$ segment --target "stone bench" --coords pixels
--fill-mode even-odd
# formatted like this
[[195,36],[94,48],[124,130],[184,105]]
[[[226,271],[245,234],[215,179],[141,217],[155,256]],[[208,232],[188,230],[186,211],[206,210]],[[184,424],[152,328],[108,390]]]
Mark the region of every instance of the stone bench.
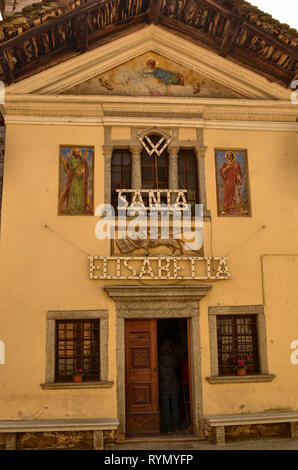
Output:
[[17,433],[21,433],[32,432],[30,433],[43,432],[93,431],[93,446],[95,450],[104,450],[104,444],[103,431],[112,430],[116,430],[119,424],[119,420],[112,418],[108,418],[106,419],[63,419],[41,420],[0,420],[0,433],[5,433],[5,442],[7,450],[16,450],[16,437]]
[[298,412],[271,412],[253,413],[241,414],[219,415],[205,415],[205,424],[211,428],[215,428],[216,444],[225,444],[225,427],[228,426],[255,425],[253,424],[266,424],[289,423],[291,424],[291,437],[294,438],[298,437],[295,424],[298,423]]

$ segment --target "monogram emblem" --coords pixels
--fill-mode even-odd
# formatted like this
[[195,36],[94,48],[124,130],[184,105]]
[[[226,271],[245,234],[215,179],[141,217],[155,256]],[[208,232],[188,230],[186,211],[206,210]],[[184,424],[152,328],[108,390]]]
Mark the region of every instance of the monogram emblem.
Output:
[[137,136],[140,142],[150,156],[151,156],[155,153],[159,156],[160,156],[170,143],[174,136],[166,138],[165,136],[160,136],[160,137],[159,141],[155,144],[151,141],[150,135],[146,135],[143,137],[139,135]]

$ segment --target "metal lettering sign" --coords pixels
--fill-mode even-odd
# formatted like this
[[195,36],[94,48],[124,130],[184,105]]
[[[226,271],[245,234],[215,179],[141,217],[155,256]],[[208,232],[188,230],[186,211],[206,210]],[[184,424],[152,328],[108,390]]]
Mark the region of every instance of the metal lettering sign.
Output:
[[[136,207],[142,208],[148,211],[151,209],[170,209],[174,212],[187,210],[187,201],[186,196],[188,191],[184,189],[174,190],[165,189],[161,190],[152,189],[148,190],[140,189],[117,189],[118,197],[118,209],[132,209]],[[131,202],[129,203],[127,199],[127,195],[131,195]],[[161,201],[163,196],[166,200],[166,203]],[[147,198],[148,203],[145,202]]]
[[223,280],[232,279],[227,265],[227,259],[224,257],[192,257],[188,256],[174,257],[168,256],[122,257],[103,257],[89,256],[90,266],[90,279],[93,280]]

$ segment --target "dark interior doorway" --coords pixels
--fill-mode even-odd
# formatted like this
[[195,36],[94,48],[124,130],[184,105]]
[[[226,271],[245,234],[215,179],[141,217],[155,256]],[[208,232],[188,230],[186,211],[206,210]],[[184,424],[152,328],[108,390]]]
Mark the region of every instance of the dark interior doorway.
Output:
[[[157,339],[158,351],[159,373],[159,398],[160,420],[160,430],[161,434],[184,434],[191,434],[192,430],[191,415],[191,378],[189,375],[189,351],[188,322],[186,318],[173,318],[157,320]],[[164,381],[163,376],[167,375],[168,371],[167,367],[171,361],[168,357],[169,355],[175,357],[175,368],[177,381],[172,379]],[[165,392],[171,391],[171,386],[175,392],[179,389],[178,397],[168,398],[164,396]],[[179,425],[177,425],[177,418],[175,420],[175,415],[177,416],[177,399],[178,405]],[[168,354],[164,349],[170,347],[172,351]],[[168,387],[165,383],[170,382]],[[174,363],[169,367],[173,367]]]

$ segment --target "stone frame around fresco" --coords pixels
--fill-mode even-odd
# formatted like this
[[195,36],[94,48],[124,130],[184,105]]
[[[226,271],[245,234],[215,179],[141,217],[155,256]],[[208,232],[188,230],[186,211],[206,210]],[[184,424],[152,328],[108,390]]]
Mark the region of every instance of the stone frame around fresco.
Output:
[[[248,163],[248,150],[243,148],[236,148],[222,147],[220,148],[218,147],[214,149],[214,166],[215,176],[216,190],[217,212],[217,216],[227,218],[239,218],[246,217],[244,218],[252,217],[251,191],[249,170]],[[234,152],[242,152],[244,153],[246,172],[246,181],[248,208],[248,214],[238,215],[221,214],[220,209],[220,204],[218,190],[217,166],[217,151]]]
[[[94,191],[95,185],[94,181],[95,171],[95,146],[93,145],[80,144],[76,145],[71,144],[60,144],[59,146],[59,150],[58,173],[58,192],[57,211],[59,218],[60,216],[75,217],[81,216],[85,217],[87,216],[91,217],[94,216],[95,209],[94,204]],[[69,148],[67,147],[72,147],[87,148],[92,149],[93,152],[92,157],[92,213],[84,214],[66,214],[61,212],[60,209],[60,201],[61,197],[60,192],[61,170],[61,152],[62,148]]]

